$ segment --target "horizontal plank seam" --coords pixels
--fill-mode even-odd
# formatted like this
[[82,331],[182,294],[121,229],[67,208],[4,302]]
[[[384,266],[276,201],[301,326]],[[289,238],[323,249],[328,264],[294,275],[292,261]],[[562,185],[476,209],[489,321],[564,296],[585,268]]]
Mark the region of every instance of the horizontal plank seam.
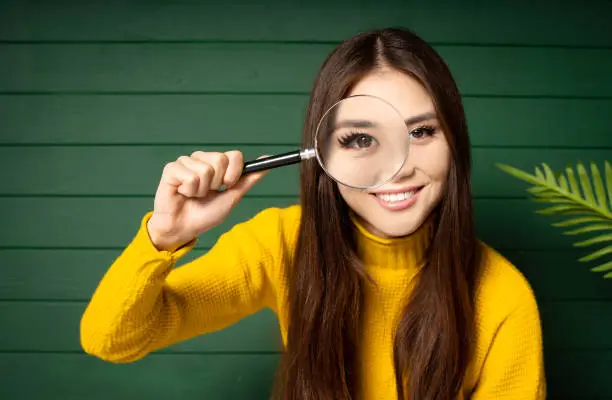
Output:
[[[45,90],[41,91],[23,90],[0,90],[0,96],[39,96],[74,95],[78,96],[85,95],[114,96],[122,95],[173,96],[200,95],[222,95],[259,96],[263,95],[270,96],[306,96],[310,95],[310,91],[208,91],[204,90],[194,91],[170,91],[148,90],[110,90],[106,91],[94,90]],[[571,100],[612,100],[612,95],[593,95],[589,96],[581,95],[562,95],[540,94],[495,94],[473,93],[463,93],[462,98],[519,99],[548,99]]]
[[[249,40],[221,39],[96,39],[82,39],[78,40],[70,39],[17,40],[13,39],[0,39],[0,45],[102,45],[106,44],[115,45],[132,45],[136,44],[157,45],[177,44],[194,45],[209,44],[213,45],[220,44],[257,46],[262,45],[339,45],[343,40],[281,39],[277,40],[255,39]],[[589,43],[571,44],[536,42],[492,42],[448,41],[438,41],[432,40],[427,42],[432,46],[453,47],[498,48],[559,49],[584,50],[612,50],[612,44],[593,44]]]
[[[301,144],[294,142],[124,142],[114,143],[110,142],[59,142],[30,142],[26,143],[16,142],[4,143],[0,142],[0,148],[6,147],[10,148],[21,147],[27,148],[34,147],[65,147],[69,148],[74,147],[148,147],[187,147],[191,146],[196,147],[210,146],[234,148],[239,147],[299,147]],[[559,145],[555,144],[545,145],[506,145],[502,144],[496,145],[491,144],[485,145],[474,144],[470,148],[477,149],[530,150],[528,149],[541,150],[612,150],[612,145],[601,146],[595,145]]]

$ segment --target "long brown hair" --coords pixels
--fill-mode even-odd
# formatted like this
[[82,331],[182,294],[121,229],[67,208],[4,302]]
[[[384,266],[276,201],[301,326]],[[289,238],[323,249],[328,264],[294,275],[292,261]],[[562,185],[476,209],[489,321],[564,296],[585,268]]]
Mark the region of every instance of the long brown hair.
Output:
[[[447,66],[433,48],[413,33],[402,29],[383,29],[360,34],[340,44],[325,60],[315,81],[304,126],[303,146],[313,146],[313,133],[321,116],[332,104],[348,95],[352,86],[368,73],[383,67],[399,70],[418,80],[431,96],[451,150],[451,164],[443,197],[431,217],[435,220],[434,233],[415,287],[404,310],[394,337],[394,361],[398,399],[449,399],[458,396],[471,354],[471,340],[474,329],[473,293],[480,262],[480,252],[474,232],[470,177],[470,146],[464,112],[459,92]],[[334,183],[324,175],[316,163],[301,163],[301,221],[296,252],[289,274],[289,320],[286,350],[282,356],[274,393],[283,400],[326,399],[354,399],[359,369],[357,355],[362,303],[362,287],[367,276],[356,255],[356,246],[348,208]]]

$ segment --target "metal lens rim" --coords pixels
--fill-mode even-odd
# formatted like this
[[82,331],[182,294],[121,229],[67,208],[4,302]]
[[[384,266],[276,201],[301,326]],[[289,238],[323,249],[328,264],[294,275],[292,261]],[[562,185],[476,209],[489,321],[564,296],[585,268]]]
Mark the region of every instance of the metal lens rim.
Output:
[[[340,103],[352,98],[363,97],[367,97],[379,100],[391,107],[403,122],[403,118],[400,112],[388,101],[380,97],[372,95],[362,94],[352,95],[344,98],[336,102],[328,108],[321,118],[314,133],[314,147],[315,153],[319,166],[322,168],[326,175],[336,182],[350,188],[362,190],[373,189],[380,187],[390,182],[394,179],[404,166],[408,157],[408,150],[401,164],[393,175],[383,182],[372,185],[362,186],[358,186],[350,185],[335,178],[325,167],[318,149],[318,134],[322,123],[330,112]],[[407,127],[405,132],[408,132]]]

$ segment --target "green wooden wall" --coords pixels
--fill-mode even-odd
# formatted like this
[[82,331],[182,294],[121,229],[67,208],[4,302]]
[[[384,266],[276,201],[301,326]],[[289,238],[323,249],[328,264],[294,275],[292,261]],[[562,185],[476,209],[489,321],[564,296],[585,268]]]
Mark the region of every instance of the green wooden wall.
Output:
[[[141,215],[148,210],[164,163],[196,149],[215,150],[240,149],[250,156],[287,150],[297,144],[308,92],[317,68],[334,44],[360,30],[389,25],[410,26],[432,43],[448,62],[464,95],[473,140],[476,219],[480,237],[511,259],[527,275],[539,300],[544,329],[546,368],[550,398],[593,399],[611,398],[612,346],[612,285],[575,260],[585,253],[572,249],[570,240],[549,226],[550,219],[533,213],[537,206],[527,199],[524,185],[494,168],[495,161],[528,168],[543,160],[555,168],[579,161],[612,159],[612,1],[575,2],[511,1],[480,2],[414,1],[295,2],[266,0],[225,5],[183,0],[30,1],[1,0],[0,13],[0,399],[148,398],[215,399],[266,398],[278,357],[276,318],[270,312],[259,313],[223,331],[185,342],[130,365],[112,365],[82,354],[78,340],[80,316],[100,277],[136,231]],[[199,247],[187,259],[203,254],[220,232],[264,208],[294,203],[297,193],[296,168],[272,171],[239,205],[225,224],[200,238]]]

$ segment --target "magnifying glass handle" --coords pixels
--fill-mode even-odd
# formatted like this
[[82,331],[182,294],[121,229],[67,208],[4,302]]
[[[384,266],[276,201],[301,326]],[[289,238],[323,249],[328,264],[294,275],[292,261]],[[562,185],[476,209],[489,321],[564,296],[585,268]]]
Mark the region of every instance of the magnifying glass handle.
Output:
[[287,165],[295,164],[300,162],[303,160],[311,158],[315,156],[314,150],[297,150],[276,155],[245,162],[243,168],[242,175],[254,172],[271,169]]

